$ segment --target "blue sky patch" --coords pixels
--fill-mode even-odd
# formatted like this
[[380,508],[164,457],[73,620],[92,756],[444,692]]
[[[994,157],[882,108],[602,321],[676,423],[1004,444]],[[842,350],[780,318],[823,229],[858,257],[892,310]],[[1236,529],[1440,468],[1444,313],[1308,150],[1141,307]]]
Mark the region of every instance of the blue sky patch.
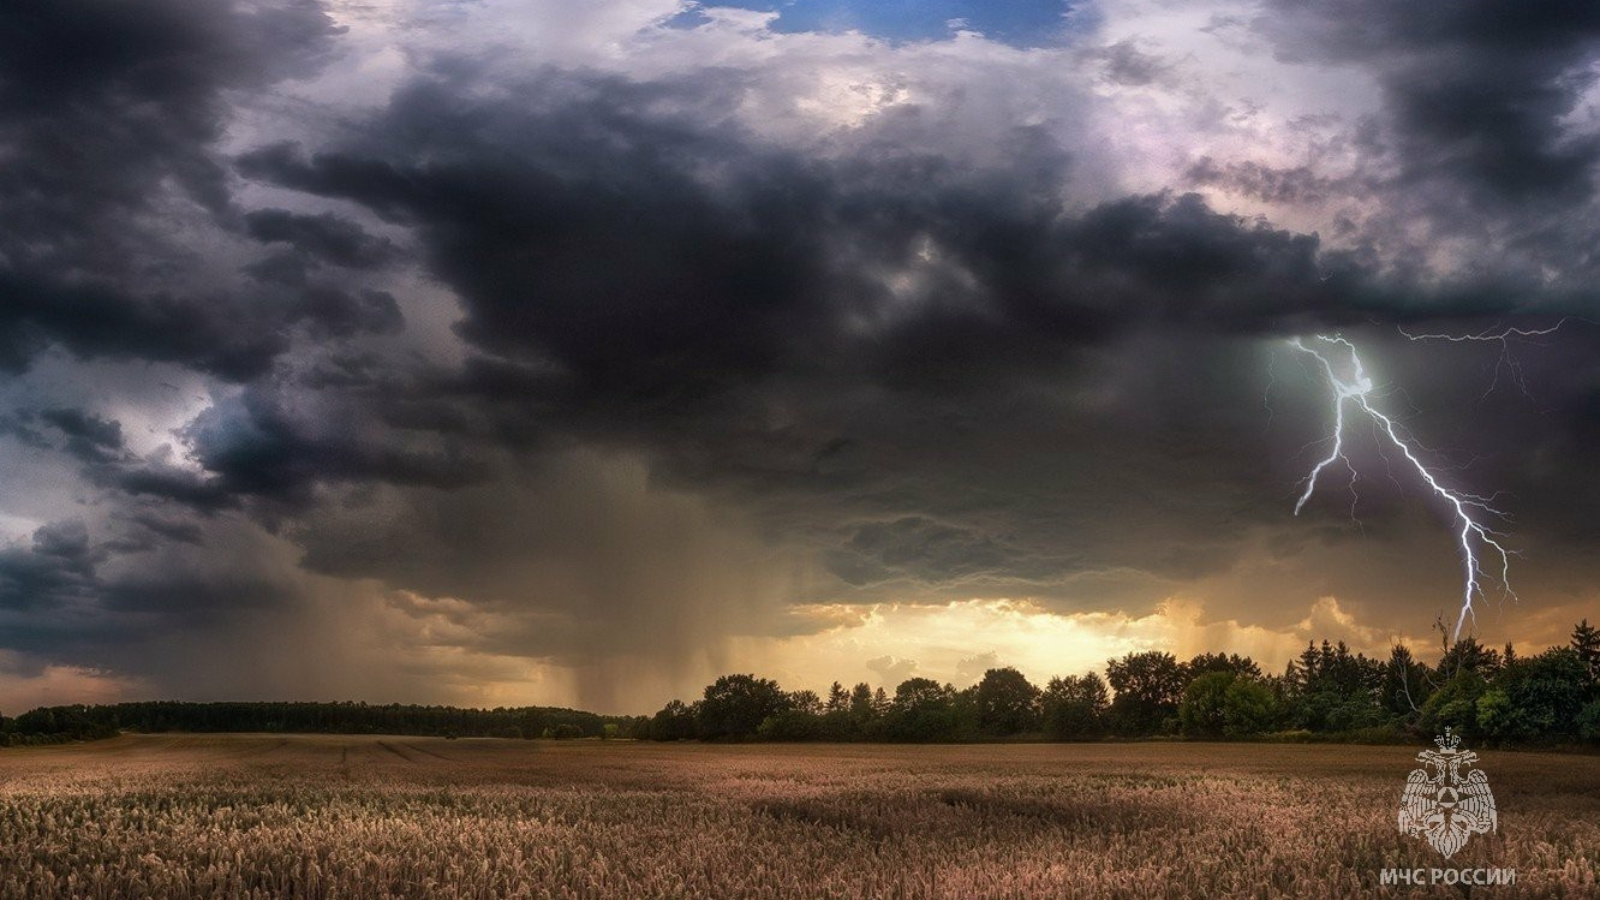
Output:
[[[779,33],[857,31],[891,41],[937,40],[950,37],[958,27],[978,31],[993,39],[1024,48],[1059,43],[1067,30],[1064,16],[1071,4],[1062,0],[1003,0],[997,3],[980,0],[714,0],[701,6],[720,6],[781,13],[771,28]],[[676,17],[670,24],[691,28],[707,20],[699,6]]]

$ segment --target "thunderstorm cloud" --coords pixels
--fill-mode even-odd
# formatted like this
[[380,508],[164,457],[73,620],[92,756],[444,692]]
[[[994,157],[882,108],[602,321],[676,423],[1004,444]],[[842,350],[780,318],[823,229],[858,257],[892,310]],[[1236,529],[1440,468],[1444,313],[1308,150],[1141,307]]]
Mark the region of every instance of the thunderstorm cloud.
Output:
[[[0,511],[0,705],[118,696],[291,697],[482,703],[552,702],[639,713],[735,667],[776,673],[792,688],[920,675],[968,682],[990,664],[1027,663],[1032,678],[1083,670],[1128,647],[1252,650],[1273,661],[1310,636],[1380,648],[1454,613],[1459,573],[1444,512],[1367,447],[1356,522],[1339,483],[1292,516],[1297,486],[1329,430],[1327,385],[1287,345],[1292,336],[1339,332],[1361,344],[1383,403],[1462,490],[1503,493],[1521,603],[1486,607],[1477,627],[1485,641],[1552,641],[1597,599],[1600,417],[1596,164],[1600,159],[1600,11],[1510,0],[1102,2],[784,3],[251,0],[12,0],[0,7]],[[1408,341],[1399,330],[1463,333],[1567,318],[1559,332],[1506,345]]]

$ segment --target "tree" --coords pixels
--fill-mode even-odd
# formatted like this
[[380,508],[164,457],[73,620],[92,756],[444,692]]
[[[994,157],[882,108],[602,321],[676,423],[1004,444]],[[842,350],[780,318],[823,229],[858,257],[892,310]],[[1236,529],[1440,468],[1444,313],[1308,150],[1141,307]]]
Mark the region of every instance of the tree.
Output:
[[1600,684],[1600,630],[1590,625],[1585,618],[1575,626],[1571,640],[1571,647],[1587,670],[1590,685]]
[[799,741],[814,740],[824,736],[824,722],[820,715],[799,709],[792,708],[779,711],[765,718],[760,725],[757,733],[764,739],[780,741]]
[[757,678],[752,674],[724,675],[706,688],[699,712],[698,730],[701,737],[709,739],[730,738],[746,738],[754,735],[766,718],[789,708],[789,698],[773,680]]
[[695,738],[697,729],[695,710],[677,699],[671,701],[652,718],[650,730],[651,738],[658,741],[671,741]]
[[1127,735],[1147,735],[1162,731],[1168,719],[1175,719],[1179,702],[1186,685],[1183,668],[1171,654],[1155,651],[1147,651],[1139,653],[1131,653],[1119,660],[1110,660],[1107,664],[1108,681],[1116,694],[1110,709],[1113,725],[1118,732]]
[[1431,692],[1427,666],[1416,661],[1408,646],[1396,643],[1391,649],[1390,657],[1384,668],[1380,685],[1379,702],[1385,711],[1396,718],[1410,720],[1416,718]]
[[1502,668],[1492,685],[1475,701],[1479,730],[1485,736],[1511,741],[1536,742],[1577,735],[1579,716],[1585,705],[1588,671],[1577,651],[1570,648],[1553,648],[1536,656]]
[[1310,730],[1339,732],[1384,724],[1389,716],[1380,702],[1385,675],[1385,664],[1351,652],[1343,640],[1335,645],[1324,640],[1319,647],[1309,644],[1289,673],[1295,680],[1292,690],[1286,692],[1291,700],[1293,724]]
[[954,708],[955,690],[950,686],[941,684],[931,679],[918,677],[909,679],[897,686],[890,708],[881,725],[881,733],[890,740],[918,741],[949,740],[958,736],[961,729]]
[[1213,672],[1225,672],[1247,677],[1259,679],[1262,675],[1259,665],[1249,657],[1242,657],[1236,654],[1203,653],[1196,656],[1185,665],[1186,676],[1191,680],[1205,674]]
[[1037,703],[1040,691],[1019,671],[1011,667],[988,669],[977,687],[976,697],[979,727],[986,733],[994,735],[1011,735],[1038,728]]
[[833,713],[847,711],[850,703],[849,694],[838,681],[834,681],[830,686],[826,703],[826,712]]
[[1501,662],[1499,655],[1495,650],[1485,647],[1473,637],[1469,636],[1457,641],[1446,649],[1437,668],[1441,676],[1448,679],[1463,671],[1477,672],[1486,679],[1490,677],[1499,669]]
[[1276,726],[1280,713],[1277,697],[1269,686],[1256,679],[1236,677],[1225,693],[1223,700],[1223,733],[1225,737],[1236,738],[1259,734],[1270,730]]
[[813,716],[820,716],[824,710],[823,700],[812,690],[799,690],[789,694],[789,706],[796,711]]
[[1052,740],[1081,740],[1099,737],[1105,733],[1109,701],[1109,694],[1105,683],[1094,671],[1079,677],[1052,678],[1048,683],[1041,702],[1045,735]]
[[852,719],[859,723],[863,723],[875,717],[875,711],[873,705],[873,692],[871,686],[864,682],[856,684],[851,690],[849,707]]
[[897,710],[911,712],[932,709],[948,709],[953,698],[954,693],[953,689],[932,679],[924,677],[913,677],[897,685],[892,705]]
[[1476,669],[1467,668],[1459,671],[1428,699],[1422,708],[1418,726],[1424,734],[1442,735],[1447,726],[1470,738],[1479,735],[1477,703],[1487,689],[1487,682]]
[[1183,734],[1187,736],[1216,738],[1222,736],[1225,723],[1224,711],[1226,693],[1239,677],[1231,671],[1212,671],[1201,675],[1188,684],[1184,691],[1178,710],[1178,718]]

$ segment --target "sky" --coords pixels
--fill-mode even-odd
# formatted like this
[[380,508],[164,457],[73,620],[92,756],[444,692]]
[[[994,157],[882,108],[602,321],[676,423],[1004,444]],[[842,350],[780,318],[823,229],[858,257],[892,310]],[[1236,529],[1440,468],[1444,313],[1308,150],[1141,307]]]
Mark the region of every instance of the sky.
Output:
[[[645,714],[729,671],[757,672],[793,689],[928,676],[962,686],[1007,663],[1040,682],[1137,650],[1246,652],[1277,670],[1312,638],[1382,655],[1395,640],[1431,651],[1460,607],[1461,573],[1450,512],[1359,426],[1349,436],[1356,481],[1336,465],[1298,516],[1293,506],[1334,425],[1329,383],[1290,339],[1341,335],[1359,346],[1379,404],[1451,489],[1496,498],[1517,597],[1490,588],[1471,627],[1486,644],[1552,645],[1600,608],[1600,300],[1595,243],[1600,124],[1600,5],[1518,0],[1207,0],[686,2],[682,0],[11,0],[0,6],[0,707],[126,699],[337,699],[482,705],[548,704]],[[1508,328],[1556,331],[1505,341],[1408,340],[1407,334],[1492,334]]]

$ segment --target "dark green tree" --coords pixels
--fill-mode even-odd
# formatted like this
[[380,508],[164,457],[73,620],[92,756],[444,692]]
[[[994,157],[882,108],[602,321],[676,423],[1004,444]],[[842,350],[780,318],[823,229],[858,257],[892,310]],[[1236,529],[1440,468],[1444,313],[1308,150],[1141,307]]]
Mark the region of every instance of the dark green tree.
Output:
[[676,699],[671,701],[653,717],[650,730],[651,738],[658,741],[674,741],[694,738],[697,733],[697,728],[695,711],[681,701]]
[[812,690],[799,690],[788,694],[790,708],[805,715],[820,716],[824,711],[824,704],[820,697]]
[[1208,673],[1217,672],[1226,672],[1241,676],[1259,679],[1262,675],[1259,665],[1253,659],[1235,654],[1209,653],[1201,653],[1185,664],[1186,675],[1191,680]]
[[1089,672],[1082,676],[1071,676],[1050,679],[1041,700],[1045,736],[1052,740],[1086,740],[1101,737],[1106,733],[1109,708],[1109,693],[1105,683],[1097,673]]
[[897,686],[894,697],[881,725],[882,734],[891,740],[904,741],[925,741],[950,740],[959,737],[962,730],[954,708],[955,692],[952,687],[927,678],[918,677],[906,680]]
[[831,713],[842,712],[849,710],[850,700],[849,695],[840,682],[834,680],[829,689],[826,704],[826,712]]
[[1501,665],[1500,655],[1491,648],[1484,647],[1476,638],[1469,636],[1457,641],[1446,649],[1437,668],[1440,677],[1446,680],[1463,671],[1471,671],[1476,672],[1486,679],[1491,678]]
[[1487,689],[1487,682],[1477,669],[1466,668],[1459,671],[1430,696],[1422,708],[1417,727],[1426,735],[1440,735],[1447,726],[1472,739],[1479,735],[1477,703]]
[[993,735],[1011,735],[1033,730],[1039,727],[1038,707],[1039,691],[1020,671],[1011,667],[988,669],[978,685],[976,694],[978,725],[985,733]]
[[1585,618],[1574,627],[1570,645],[1585,667],[1591,684],[1600,684],[1600,630],[1590,625]]
[[1146,651],[1138,653],[1131,653],[1120,659],[1107,661],[1107,678],[1115,694],[1110,710],[1113,727],[1120,734],[1131,736],[1155,734],[1163,730],[1169,719],[1175,723],[1178,705],[1186,684],[1183,666],[1170,654],[1157,651]]
[[1277,727],[1281,713],[1277,695],[1271,687],[1259,680],[1243,677],[1236,677],[1225,693],[1223,700],[1223,733],[1225,737],[1234,738],[1247,737],[1269,731]]
[[1432,690],[1428,667],[1416,660],[1408,647],[1397,643],[1391,647],[1390,657],[1384,668],[1379,693],[1379,704],[1391,717],[1403,721],[1415,721]]
[[754,735],[766,718],[789,708],[789,696],[772,680],[758,678],[750,674],[723,675],[705,689],[698,716],[698,734],[706,739],[746,738]]
[[1565,647],[1550,649],[1536,656],[1504,666],[1475,703],[1479,732],[1485,736],[1505,741],[1532,743],[1569,739],[1578,736],[1579,716],[1588,698],[1587,682],[1588,671],[1577,651]]
[[875,717],[875,711],[873,703],[873,690],[868,683],[862,682],[857,684],[851,689],[849,708],[852,718],[859,722],[868,721]]
[[926,677],[915,677],[906,680],[896,687],[892,705],[899,710],[912,711],[927,709],[948,709],[954,697],[954,691],[951,687]]
[[1222,736],[1225,723],[1225,700],[1228,690],[1238,678],[1235,673],[1226,670],[1205,672],[1189,683],[1184,691],[1179,705],[1178,716],[1181,730],[1185,736],[1215,738]]

